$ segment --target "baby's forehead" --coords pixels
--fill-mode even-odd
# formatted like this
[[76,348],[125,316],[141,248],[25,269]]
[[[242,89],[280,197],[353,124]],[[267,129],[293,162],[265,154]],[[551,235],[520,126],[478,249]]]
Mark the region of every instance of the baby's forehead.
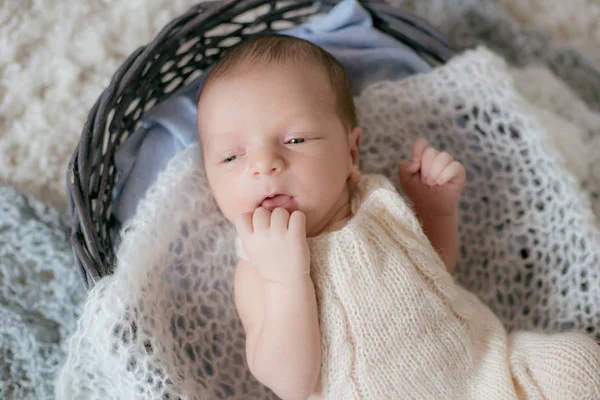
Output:
[[[271,81],[273,78],[273,74],[278,74],[279,78],[287,82],[310,81],[324,81],[330,82],[325,66],[313,60],[307,59],[306,62],[300,62],[290,60],[274,61],[259,61],[255,62],[247,61],[241,61],[223,72],[215,71],[211,71],[206,79],[203,90],[199,93],[199,99],[207,93],[229,89],[234,85],[246,83],[250,80],[254,82],[263,81]],[[320,87],[324,90],[331,89],[331,85],[323,85]]]
[[[210,136],[210,141],[218,143],[226,140],[213,132],[243,129],[239,125],[239,120],[243,117],[245,121],[259,121],[264,124],[264,115],[273,116],[280,124],[294,123],[293,119],[298,119],[297,114],[307,115],[320,114],[328,110],[335,111],[336,97],[325,71],[310,71],[309,67],[302,69],[291,65],[273,63],[269,65],[255,65],[251,68],[232,70],[217,79],[207,79],[206,85],[200,94],[198,102],[197,125],[201,143]],[[298,90],[297,97],[292,93]]]
[[[222,102],[236,101],[236,97],[245,99],[262,96],[271,89],[283,96],[282,87],[289,87],[293,90],[299,90],[305,94],[309,93],[322,99],[325,93],[331,94],[335,97],[334,91],[325,71],[317,65],[300,66],[284,62],[282,63],[268,63],[252,64],[247,67],[241,65],[229,70],[226,74],[214,78],[209,76],[198,97],[198,113],[200,114],[208,109],[212,110],[215,106],[226,107]],[[285,92],[285,98],[293,98],[293,93]],[[304,90],[307,86],[313,88],[309,91]],[[272,84],[275,79],[278,85]]]

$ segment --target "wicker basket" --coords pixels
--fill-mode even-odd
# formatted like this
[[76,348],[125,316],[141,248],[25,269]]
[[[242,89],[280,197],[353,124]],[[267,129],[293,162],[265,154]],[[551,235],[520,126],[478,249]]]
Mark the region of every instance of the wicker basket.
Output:
[[[336,4],[337,0],[306,1],[243,0],[206,2],[199,4],[167,25],[151,43],[136,50],[120,67],[89,113],[79,142],[68,165],[67,184],[72,233],[71,240],[77,267],[86,288],[91,289],[97,280],[113,271],[115,259],[113,229],[115,222],[111,214],[112,191],[116,181],[114,155],[118,148],[139,126],[143,113],[181,87],[192,81],[219,58],[222,51],[243,39],[259,33],[286,29],[303,22],[313,14],[328,11]],[[453,54],[452,48],[443,36],[418,17],[391,7],[380,0],[365,0],[361,3],[371,13],[376,28],[411,47],[421,55],[442,63],[447,61]]]

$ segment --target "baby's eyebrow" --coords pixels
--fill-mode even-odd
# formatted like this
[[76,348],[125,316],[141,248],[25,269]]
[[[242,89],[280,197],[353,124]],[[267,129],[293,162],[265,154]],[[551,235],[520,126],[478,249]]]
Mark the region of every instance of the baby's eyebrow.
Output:
[[[224,142],[226,142],[228,147],[231,143],[230,142],[237,138],[236,133],[234,132],[223,132],[211,135],[207,135],[205,142],[204,151],[208,152],[211,146],[211,141],[214,147],[221,147],[225,146]],[[221,145],[223,146],[219,146],[219,142]]]
[[[211,142],[216,143],[218,143],[214,141],[214,136],[216,135],[207,135],[205,141],[205,149],[207,152],[210,148]],[[221,136],[220,134],[219,138],[223,138],[222,134]]]

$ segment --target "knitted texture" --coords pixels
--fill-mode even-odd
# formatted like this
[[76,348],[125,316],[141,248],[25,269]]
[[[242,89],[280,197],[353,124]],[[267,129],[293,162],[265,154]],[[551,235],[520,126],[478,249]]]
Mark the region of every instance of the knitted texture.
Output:
[[[509,329],[549,329],[555,331],[577,327],[599,339],[600,293],[591,289],[600,285],[600,275],[596,268],[600,255],[597,219],[590,211],[589,198],[575,178],[581,182],[598,181],[592,174],[596,157],[586,150],[578,153],[556,151],[573,145],[582,150],[592,142],[580,135],[582,129],[574,123],[568,124],[556,114],[552,114],[553,121],[560,121],[560,128],[573,127],[565,133],[535,117],[551,114],[527,102],[514,88],[512,79],[505,63],[484,50],[470,52],[428,75],[422,75],[395,84],[383,83],[370,88],[357,103],[365,130],[363,150],[373,154],[362,165],[364,172],[383,172],[399,187],[396,167],[399,154],[408,157],[415,138],[425,137],[438,147],[448,151],[465,164],[467,181],[461,204],[461,258],[456,276],[460,282],[479,296],[496,311]],[[385,108],[382,104],[392,104],[393,108]]]
[[[414,139],[423,136],[464,163],[468,177],[461,205],[461,255],[455,279],[486,303],[509,331],[520,329],[559,331],[570,329],[596,338],[600,321],[600,293],[592,289],[600,285],[597,266],[600,259],[600,240],[587,195],[568,165],[576,165],[583,177],[589,169],[585,154],[559,153],[553,145],[557,136],[536,118],[540,107],[534,107],[517,92],[506,64],[487,50],[481,49],[463,54],[431,73],[415,76],[399,82],[386,82],[368,88],[355,100],[364,134],[360,157],[362,172],[384,174],[398,189],[397,162],[409,156]],[[69,354],[56,388],[57,398],[118,399],[161,399],[168,393],[171,398],[198,399],[238,398],[259,399],[274,396],[254,380],[246,367],[243,330],[233,304],[234,229],[217,210],[195,146],[177,155],[140,203],[135,217],[124,229],[115,274],[100,281],[90,294],[76,333],[69,343]],[[570,140],[587,144],[579,121],[569,121],[545,109],[574,133]],[[432,349],[443,338],[430,335]],[[430,377],[418,376],[420,382]]]
[[595,399],[600,395],[600,347],[584,335],[562,334],[551,336],[542,334],[514,332],[511,339],[513,346],[509,347],[507,333],[498,318],[473,295],[455,284],[435,251],[429,243],[412,211],[387,179],[380,175],[366,175],[355,190],[352,201],[353,218],[343,229],[309,239],[311,254],[311,272],[318,300],[323,356],[322,369],[324,398],[329,399],[390,399],[409,398],[508,399],[512,398]]
[[66,340],[75,330],[75,324],[85,298],[85,291],[73,266],[73,256],[69,244],[67,227],[59,212],[29,196],[21,193],[7,185],[0,185],[0,399],[53,399],[53,382],[66,354]]

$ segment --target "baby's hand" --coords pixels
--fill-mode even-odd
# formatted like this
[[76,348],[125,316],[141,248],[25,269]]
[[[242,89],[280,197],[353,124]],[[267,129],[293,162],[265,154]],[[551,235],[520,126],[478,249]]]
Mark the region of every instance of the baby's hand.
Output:
[[427,141],[420,139],[415,142],[412,151],[412,160],[402,160],[399,165],[399,173],[401,186],[415,207],[417,212],[424,216],[430,216],[435,217],[452,215],[456,210],[465,182],[465,170],[461,163],[455,161],[451,155],[445,152],[441,152],[428,145]]
[[310,273],[310,255],[306,237],[306,223],[305,214],[300,211],[294,211],[291,216],[285,208],[277,208],[272,212],[260,206],[252,213],[244,213],[237,218],[235,223],[237,231],[242,241],[244,250],[251,263],[259,272],[266,281],[280,283],[286,285],[292,285]]

